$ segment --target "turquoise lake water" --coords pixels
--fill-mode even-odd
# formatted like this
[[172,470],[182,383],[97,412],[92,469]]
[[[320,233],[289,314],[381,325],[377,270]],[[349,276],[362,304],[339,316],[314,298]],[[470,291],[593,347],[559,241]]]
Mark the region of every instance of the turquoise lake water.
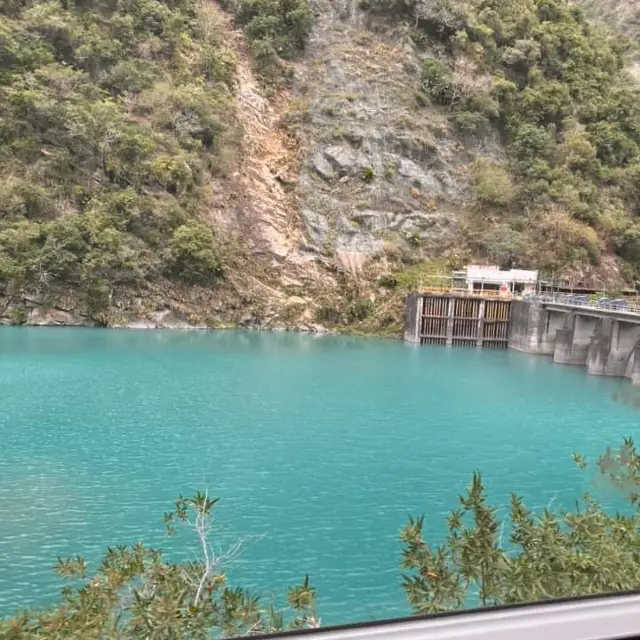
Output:
[[193,558],[195,541],[182,538],[166,540],[161,517],[178,495],[206,489],[221,498],[217,512],[221,545],[243,536],[247,547],[228,573],[233,582],[277,595],[308,573],[318,591],[319,614],[325,624],[403,616],[408,613],[400,579],[398,531],[410,514],[426,513],[428,539],[438,541],[444,532],[444,519],[476,468],[483,471],[494,504],[506,504],[511,490],[521,493],[531,506],[567,505],[590,486],[590,480],[572,467],[571,452],[595,455],[625,435],[637,435],[640,414],[610,397],[623,382],[588,376],[583,369],[553,365],[547,359],[503,351],[411,347],[399,342],[326,336],[230,332],[205,333],[0,328],[0,616],[25,606],[54,602],[60,584],[50,570],[57,556],[80,553],[95,563],[107,544],[144,542],[170,549],[174,556]]

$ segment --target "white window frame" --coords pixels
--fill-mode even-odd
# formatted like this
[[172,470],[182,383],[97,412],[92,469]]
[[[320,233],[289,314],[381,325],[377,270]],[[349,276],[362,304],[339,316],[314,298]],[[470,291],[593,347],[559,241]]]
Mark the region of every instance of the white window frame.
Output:
[[310,640],[619,640],[627,638],[640,638],[640,592],[630,594],[608,595],[566,600],[562,600],[478,610],[469,610],[447,614],[409,618],[393,621],[387,621],[278,634],[282,638],[304,638]]

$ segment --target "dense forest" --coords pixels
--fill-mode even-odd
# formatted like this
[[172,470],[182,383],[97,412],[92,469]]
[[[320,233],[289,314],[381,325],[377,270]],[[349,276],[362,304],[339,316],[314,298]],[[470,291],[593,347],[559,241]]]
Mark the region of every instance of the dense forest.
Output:
[[[0,5],[0,287],[10,293],[28,290],[48,291],[62,285],[87,302],[88,311],[96,317],[108,309],[113,292],[126,287],[142,290],[149,284],[167,278],[186,285],[212,286],[225,274],[217,237],[207,215],[207,185],[230,168],[242,132],[235,126],[232,108],[235,66],[234,54],[225,46],[212,3],[204,1],[107,0],[28,2],[4,0]],[[308,6],[245,2],[237,6],[238,22],[246,27],[256,58],[266,74],[277,59],[303,43],[310,24]]]
[[124,285],[139,285],[163,276],[173,276],[191,283],[210,283],[223,272],[212,231],[204,219],[202,186],[207,179],[222,169],[220,156],[226,142],[233,60],[218,41],[207,33],[206,16],[191,2],[164,3],[143,1],[127,3],[109,2],[69,3],[65,2],[3,3],[2,30],[2,125],[0,146],[2,181],[0,201],[0,279],[13,289],[34,281],[43,286],[62,281],[86,294],[94,312],[107,308],[112,288]]

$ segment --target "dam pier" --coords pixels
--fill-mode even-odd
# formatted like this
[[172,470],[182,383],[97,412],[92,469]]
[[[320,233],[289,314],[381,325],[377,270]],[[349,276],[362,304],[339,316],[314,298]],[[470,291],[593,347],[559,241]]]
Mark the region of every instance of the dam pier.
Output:
[[623,300],[597,302],[582,296],[563,294],[544,295],[536,294],[514,295],[510,292],[479,292],[472,290],[455,293],[426,293],[409,295],[406,300],[404,337],[406,341],[423,345],[441,345],[483,348],[508,348],[530,354],[549,356],[557,363],[583,366],[592,375],[625,377],[640,385],[640,307]]

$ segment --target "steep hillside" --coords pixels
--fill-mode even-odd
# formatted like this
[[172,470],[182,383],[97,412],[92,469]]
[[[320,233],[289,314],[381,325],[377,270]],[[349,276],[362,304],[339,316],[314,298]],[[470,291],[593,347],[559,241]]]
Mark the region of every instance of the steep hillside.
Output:
[[610,27],[612,31],[625,35],[633,40],[637,40],[640,35],[640,15],[638,5],[631,0],[580,0],[579,4],[583,6],[587,14],[591,19],[602,22]]
[[[423,191],[450,206],[449,223],[467,206],[468,244],[475,253],[505,264],[534,265],[546,270],[597,267],[615,247],[632,259],[631,236],[635,233],[630,216],[635,203],[634,176],[638,166],[636,94],[621,75],[622,53],[608,37],[586,23],[577,10],[563,4],[501,3],[496,5],[440,2],[406,6],[402,4],[377,5],[366,11],[387,34],[391,16],[405,15],[404,46],[386,47],[373,35],[361,34],[360,54],[352,57],[352,78],[365,79],[361,92],[371,104],[345,110],[354,118],[374,121],[367,127],[377,135],[377,149],[372,151],[369,139],[364,153],[380,166],[379,149],[397,152],[399,135],[415,148],[422,145],[420,163],[441,166],[450,180],[423,180]],[[352,79],[345,76],[345,55],[336,52],[325,78],[340,70],[337,84],[348,84]],[[379,65],[376,80],[365,77],[379,50],[387,66]],[[391,102],[377,107],[384,81],[383,75],[391,85]],[[357,48],[358,36],[347,32],[341,45]],[[383,166],[370,183],[390,177]],[[380,185],[377,190],[388,197],[394,189]],[[399,68],[390,66],[395,51]],[[388,113],[397,120],[387,128]],[[342,137],[340,125],[331,131]],[[403,161],[392,157],[392,166]],[[465,179],[473,184],[469,192]]]
[[628,70],[635,83],[640,85],[640,50],[638,46],[640,38],[640,6],[635,2],[628,0],[579,0],[578,4],[584,8],[586,14],[590,19],[608,26],[614,34],[620,35],[629,39],[632,46],[629,57]]
[[[246,42],[229,18],[212,2],[137,0],[130,2],[4,2],[0,7],[2,72],[0,150],[0,314],[6,322],[127,324],[135,326],[236,323],[248,312],[268,316],[272,297],[281,308],[286,295],[270,285],[283,283],[282,260],[291,263],[290,274],[301,288],[323,280],[291,247],[302,245],[301,233],[282,170],[295,160],[295,151],[278,128],[273,109],[256,81]],[[268,74],[279,57],[259,29],[252,30],[252,45],[262,73]],[[248,27],[264,18],[260,10],[245,6],[243,18]],[[300,46],[289,30],[277,47],[283,56],[285,45]],[[294,19],[303,28],[311,23],[307,5]],[[280,29],[289,29],[283,16]]]
[[[505,266],[531,267],[585,281],[592,276],[614,288],[635,280],[640,259],[636,215],[638,162],[638,104],[636,90],[625,74],[626,43],[584,19],[580,9],[565,2],[513,0],[509,2],[382,0],[325,2],[313,1],[316,23],[306,56],[308,62],[297,86],[303,114],[298,116],[305,154],[300,183],[301,212],[314,245],[366,282],[384,285],[359,314],[375,316],[379,307],[398,315],[398,297],[438,268],[443,271],[468,259],[490,260]],[[378,327],[393,318],[377,318],[372,324]]]
[[[2,93],[0,228],[0,277],[10,297],[33,291],[39,297],[69,295],[82,299],[88,313],[98,318],[109,311],[116,291],[146,287],[163,277],[176,278],[190,285],[207,283],[223,275],[220,251],[202,213],[204,183],[225,168],[224,150],[232,147],[232,110],[233,56],[209,30],[205,14],[199,27],[195,27],[195,7],[184,3],[131,3],[127,10],[104,3],[77,7],[58,2],[4,3],[1,21]],[[12,312],[18,321],[23,310],[18,306]]]
[[210,0],[44,1],[0,2],[1,120],[0,127],[0,321],[16,323],[91,323],[134,326],[228,325],[315,328],[319,325],[395,333],[401,321],[401,296],[433,274],[475,258],[584,278],[593,274],[613,287],[635,279],[640,261],[640,226],[635,223],[640,157],[638,99],[625,71],[625,45],[585,19],[579,9],[561,0],[239,0],[218,4]]

